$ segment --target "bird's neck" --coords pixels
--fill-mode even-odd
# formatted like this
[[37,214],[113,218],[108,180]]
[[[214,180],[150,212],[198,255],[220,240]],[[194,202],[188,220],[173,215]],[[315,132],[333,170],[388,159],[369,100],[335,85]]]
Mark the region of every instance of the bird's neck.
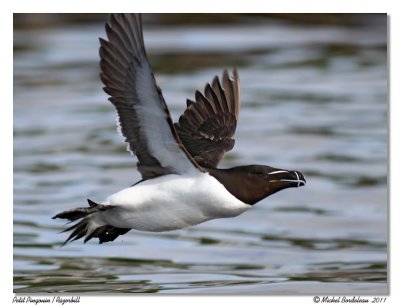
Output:
[[235,167],[237,168],[223,169],[214,169],[208,168],[206,169],[210,175],[217,179],[228,191],[238,199],[246,204],[253,205],[269,195],[266,187],[265,189],[265,182],[259,178],[245,171],[244,172],[242,167]]

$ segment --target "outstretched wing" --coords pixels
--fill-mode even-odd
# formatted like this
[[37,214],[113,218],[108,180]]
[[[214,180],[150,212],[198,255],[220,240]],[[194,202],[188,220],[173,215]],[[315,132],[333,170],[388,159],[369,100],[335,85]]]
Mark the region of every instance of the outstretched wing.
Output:
[[198,91],[195,94],[195,102],[188,99],[186,109],[179,119],[178,123],[175,123],[175,127],[182,142],[188,151],[198,164],[207,168],[215,168],[223,157],[225,153],[233,148],[235,142],[233,138],[236,129],[240,106],[239,89],[239,77],[236,69],[234,69],[232,79],[226,70],[224,71],[221,83],[216,75],[212,83],[205,86],[204,94]]
[[140,14],[112,14],[109,21],[106,25],[106,30],[108,41],[100,38],[100,55],[101,79],[104,85],[104,91],[112,97],[108,98],[116,108],[118,113],[120,129],[128,145],[128,149],[138,157],[138,169],[141,173],[143,178],[147,179],[170,173],[186,173],[200,168],[188,153],[179,139],[160,89],[157,85],[146,55],[143,38],[141,18]]

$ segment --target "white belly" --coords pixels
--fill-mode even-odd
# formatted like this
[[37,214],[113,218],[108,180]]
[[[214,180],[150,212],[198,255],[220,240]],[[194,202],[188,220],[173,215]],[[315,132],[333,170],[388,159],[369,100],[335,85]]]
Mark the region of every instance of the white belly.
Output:
[[179,229],[198,224],[211,219],[220,218],[233,217],[238,215],[250,208],[251,206],[242,202],[229,193],[218,181],[207,173],[199,173],[190,176],[174,175],[169,175],[146,181],[116,193],[107,198],[102,204],[117,205],[117,208],[105,211],[101,217],[104,222],[116,227],[131,228],[146,231],[162,231]]

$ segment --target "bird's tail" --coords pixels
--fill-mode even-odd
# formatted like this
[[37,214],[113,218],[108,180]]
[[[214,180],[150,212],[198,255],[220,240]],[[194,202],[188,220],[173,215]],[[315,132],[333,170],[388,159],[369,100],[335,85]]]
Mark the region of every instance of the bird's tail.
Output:
[[127,233],[131,229],[127,228],[120,228],[112,226],[101,221],[99,213],[116,207],[112,205],[104,205],[98,204],[88,199],[89,207],[77,208],[62,212],[54,216],[53,219],[59,218],[68,220],[72,222],[82,219],[62,232],[73,231],[62,245],[63,246],[69,242],[85,237],[84,242],[85,243],[93,238],[99,238],[99,243],[101,243],[115,240],[120,235]]

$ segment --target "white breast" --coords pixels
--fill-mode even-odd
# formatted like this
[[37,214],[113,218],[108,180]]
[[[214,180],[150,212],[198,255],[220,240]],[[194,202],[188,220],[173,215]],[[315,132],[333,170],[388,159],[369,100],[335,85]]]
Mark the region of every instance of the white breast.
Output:
[[105,223],[118,227],[130,228],[147,231],[162,231],[180,229],[189,226],[198,224],[211,219],[237,216],[251,207],[251,206],[240,201],[231,194],[213,177],[206,173],[196,173],[198,174],[188,176],[176,175],[168,175],[149,180],[121,191],[110,196],[101,204],[109,204],[118,206],[117,208],[105,211],[102,217]]

